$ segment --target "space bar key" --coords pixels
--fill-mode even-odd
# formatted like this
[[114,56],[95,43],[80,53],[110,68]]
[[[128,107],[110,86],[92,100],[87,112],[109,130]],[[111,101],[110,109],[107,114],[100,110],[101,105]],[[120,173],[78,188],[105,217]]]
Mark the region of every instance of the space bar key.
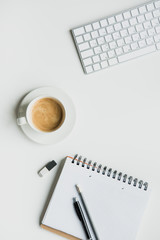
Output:
[[137,57],[150,53],[156,51],[156,49],[155,45],[151,45],[151,46],[146,47],[135,51],[133,52],[128,53],[124,55],[118,57],[119,62],[123,62]]

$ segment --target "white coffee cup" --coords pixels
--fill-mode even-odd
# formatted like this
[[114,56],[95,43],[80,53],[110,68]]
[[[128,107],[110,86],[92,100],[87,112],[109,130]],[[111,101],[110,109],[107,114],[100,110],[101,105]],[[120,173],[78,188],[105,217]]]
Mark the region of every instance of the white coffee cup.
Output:
[[[27,105],[26,110],[24,116],[17,118],[17,124],[21,126],[22,125],[28,124],[32,129],[40,133],[43,133],[48,134],[53,132],[57,130],[61,127],[65,120],[65,109],[62,103],[57,99],[52,96],[44,95],[45,96],[40,96],[34,99]],[[54,129],[51,131],[43,131],[36,127],[32,120],[32,112],[34,105],[41,99],[51,99],[59,105],[62,111],[62,120],[58,126]]]

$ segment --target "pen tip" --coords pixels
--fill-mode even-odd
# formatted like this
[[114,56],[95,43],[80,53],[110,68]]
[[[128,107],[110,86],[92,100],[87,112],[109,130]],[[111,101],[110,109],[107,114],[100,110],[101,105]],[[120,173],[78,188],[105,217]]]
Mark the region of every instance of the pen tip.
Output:
[[77,200],[76,196],[75,198],[74,196],[73,201],[76,202]]
[[80,188],[78,184],[75,185],[78,192],[80,193],[81,192]]

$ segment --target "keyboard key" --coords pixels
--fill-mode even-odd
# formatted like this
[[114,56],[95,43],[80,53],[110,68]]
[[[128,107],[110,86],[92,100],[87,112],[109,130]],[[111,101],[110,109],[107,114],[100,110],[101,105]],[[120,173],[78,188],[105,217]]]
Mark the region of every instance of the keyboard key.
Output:
[[127,30],[123,29],[125,30],[121,30],[120,33],[122,37],[124,37],[128,36],[128,34]]
[[134,18],[136,16],[139,15],[138,10],[137,9],[133,9],[132,11],[131,9],[131,13]]
[[119,32],[116,32],[112,34],[114,40],[116,40],[120,38],[120,36]]
[[104,19],[100,21],[100,23],[102,27],[106,27],[108,24],[106,19]]
[[151,23],[148,21],[143,24],[145,29],[147,29],[151,28]]
[[100,60],[99,56],[95,56],[93,57],[92,58],[94,63],[96,63],[100,61]]
[[131,49],[134,50],[138,49],[139,47],[137,43],[137,42],[131,44]]
[[127,19],[126,21],[123,21],[122,24],[123,28],[125,28],[129,27],[129,23]]
[[135,27],[131,27],[127,29],[129,30],[128,31],[131,36],[133,34],[137,32],[136,31]]
[[154,44],[154,40],[153,37],[148,38],[146,39],[147,45],[151,45]]
[[93,31],[92,33],[91,31],[92,38],[97,38],[99,35],[97,31]]
[[113,26],[109,26],[105,29],[107,29],[107,31],[109,34],[114,32]]
[[121,55],[123,52],[122,48],[120,48],[122,47],[118,48],[115,50],[117,55]]
[[100,53],[100,57],[102,61],[107,59],[108,58],[106,53],[102,53],[101,55]]
[[159,43],[157,44],[156,45],[157,49],[160,50],[160,43]]
[[128,19],[131,18],[131,15],[129,11],[123,13],[124,19]]
[[[151,12],[147,13],[145,15],[146,20],[150,20],[153,19],[153,16]],[[155,15],[155,17],[156,17],[156,16]]]
[[93,29],[91,25],[91,24],[87,25],[85,27],[86,32],[91,32]]
[[120,39],[118,40],[117,41],[117,45],[120,47],[124,45],[125,44],[124,39]]
[[94,55],[94,53],[92,49],[87,50],[82,52],[81,53],[82,58],[87,58]]
[[84,65],[87,66],[91,64],[92,64],[92,59],[90,58],[86,58],[88,59],[84,59]]
[[155,8],[153,3],[151,3],[147,5],[147,10],[150,11],[154,10]]
[[91,40],[90,43],[90,45],[92,48],[97,46],[97,41],[95,40]]
[[160,32],[160,26],[156,26],[158,27],[155,27],[156,33],[159,34]]
[[106,31],[105,28],[101,28],[103,29],[99,29],[99,35],[102,36],[106,35]]
[[131,18],[129,21],[131,26],[138,24],[137,23],[137,19],[135,18]]
[[132,42],[132,40],[131,36],[129,36],[125,38],[125,43],[128,44]]
[[143,30],[144,29],[142,24],[138,24],[137,26],[136,24],[136,30],[139,32]]
[[152,26],[154,27],[158,25],[159,25],[159,21],[158,18],[154,18],[156,19],[151,20]]
[[92,24],[94,30],[96,30],[100,28],[100,26],[99,22],[96,22]]
[[109,65],[111,66],[117,64],[118,62],[117,58],[113,58],[109,60],[108,61]]
[[155,35],[155,33],[156,33],[154,29],[153,28],[148,30],[148,35],[151,36]]
[[156,1],[155,3],[155,7],[158,8],[160,8],[160,1]]
[[138,42],[140,48],[142,48],[146,46],[146,44],[145,40],[142,40]]
[[109,48],[108,44],[104,44],[103,46],[102,44],[102,51],[105,52],[108,50],[109,50]]
[[110,50],[112,51],[108,51],[108,55],[110,59],[111,58],[115,56],[115,54],[114,50]]
[[107,36],[106,34],[105,39],[107,43],[113,40],[113,39],[111,34],[108,35]]
[[137,33],[132,36],[133,40],[133,41],[137,41],[140,40],[140,35]]
[[87,73],[89,73],[93,72],[93,70],[92,66],[89,66],[85,68]]
[[155,42],[160,42],[160,34],[159,34],[155,36],[154,37]]
[[145,21],[144,15],[141,15],[137,17],[138,22],[141,23]]
[[85,40],[85,41],[89,41],[91,38],[91,37],[90,33],[88,33],[84,35],[83,36]]
[[123,48],[124,53],[126,53],[130,51],[131,50],[130,45],[125,45]]
[[74,30],[75,37],[76,36],[81,35],[85,33],[84,27],[81,27]]
[[104,68],[108,67],[108,62],[106,61],[102,61],[101,63],[101,67]]
[[84,43],[83,43],[79,45],[80,52],[81,51],[83,51],[89,48],[90,48],[90,47],[88,42]]
[[144,55],[148,53],[154,52],[156,49],[157,48],[153,45],[154,46],[149,46],[142,49],[137,50],[133,52],[128,53],[124,55],[119,56],[118,58],[119,62],[123,62],[137,57]]
[[98,47],[94,48],[95,55],[96,54],[100,54],[102,51],[100,47]]
[[141,6],[139,9],[140,14],[143,14],[147,12],[146,6]]
[[117,46],[116,42],[114,41],[112,42],[110,42],[109,45],[111,49],[115,49]]
[[115,30],[118,31],[122,29],[122,27],[120,23],[118,23],[114,25]]
[[123,21],[123,15],[122,14],[118,14],[116,17],[116,21],[119,22]]
[[148,35],[147,31],[144,31],[140,33],[141,40],[142,39],[149,37],[148,36]]
[[104,37],[101,37],[97,39],[98,44],[100,45],[105,43]]
[[93,67],[95,71],[100,70],[100,64],[98,63],[96,64],[94,64]]
[[83,41],[83,40],[82,36],[78,36],[80,37],[76,37],[77,44],[78,43],[82,43]]
[[108,21],[110,25],[115,23],[116,21],[115,22],[115,17],[111,17],[107,19],[109,20]]
[[160,15],[160,10],[158,9],[154,11],[153,12],[153,16],[155,17],[159,17]]

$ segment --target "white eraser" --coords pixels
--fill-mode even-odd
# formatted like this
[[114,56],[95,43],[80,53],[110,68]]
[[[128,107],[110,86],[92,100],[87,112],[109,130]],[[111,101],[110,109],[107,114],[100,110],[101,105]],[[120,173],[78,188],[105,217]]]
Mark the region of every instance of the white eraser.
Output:
[[40,177],[42,177],[48,172],[50,171],[45,167],[43,169],[38,172],[40,173],[38,173]]
[[40,177],[42,177],[57,165],[57,163],[53,160],[50,162],[41,169],[38,173]]

